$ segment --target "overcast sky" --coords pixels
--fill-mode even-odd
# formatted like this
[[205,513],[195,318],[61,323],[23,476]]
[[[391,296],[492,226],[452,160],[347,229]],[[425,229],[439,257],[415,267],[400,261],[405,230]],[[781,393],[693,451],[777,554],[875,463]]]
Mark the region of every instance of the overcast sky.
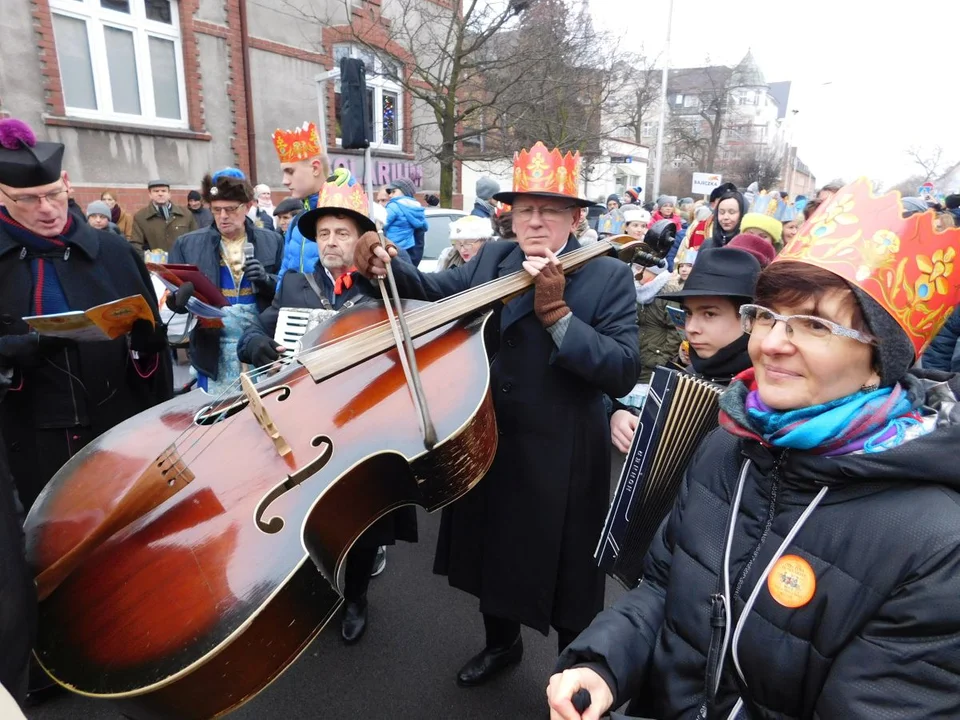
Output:
[[[736,64],[750,48],[768,82],[792,80],[790,107],[799,111],[794,117],[794,140],[801,160],[810,165],[820,185],[838,176],[848,181],[863,174],[891,186],[917,170],[905,151],[913,145],[929,148],[941,144],[946,165],[960,162],[960,88],[954,79],[960,23],[960,2],[887,5],[859,0],[811,0],[805,3],[779,3],[733,0],[721,4],[699,0],[674,0],[673,40],[670,47],[671,67],[702,66],[708,54],[712,64]],[[599,26],[608,29],[629,28],[628,45],[642,45],[648,54],[657,55],[664,50],[669,0],[589,0]]]

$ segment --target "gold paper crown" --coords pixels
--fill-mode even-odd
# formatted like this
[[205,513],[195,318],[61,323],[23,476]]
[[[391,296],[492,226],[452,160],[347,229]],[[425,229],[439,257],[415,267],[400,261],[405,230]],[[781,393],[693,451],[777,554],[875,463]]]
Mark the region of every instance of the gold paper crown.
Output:
[[581,161],[579,153],[568,153],[563,156],[557,148],[549,151],[543,143],[538,141],[529,151],[524,149],[514,155],[513,193],[552,193],[579,199],[578,190],[578,182]]
[[321,155],[320,138],[315,124],[311,122],[304,122],[302,126],[289,131],[280,129],[275,130],[272,137],[274,145],[281,163],[297,162]]
[[919,356],[937,333],[960,300],[960,273],[955,273],[956,248],[960,245],[960,230],[952,228],[940,233],[934,228],[934,212],[917,213],[905,219],[899,191],[875,197],[870,182],[864,177],[843,188],[826,203],[802,226],[793,240],[787,244],[777,259],[804,262],[832,272],[865,292],[883,307],[898,323],[910,339]]

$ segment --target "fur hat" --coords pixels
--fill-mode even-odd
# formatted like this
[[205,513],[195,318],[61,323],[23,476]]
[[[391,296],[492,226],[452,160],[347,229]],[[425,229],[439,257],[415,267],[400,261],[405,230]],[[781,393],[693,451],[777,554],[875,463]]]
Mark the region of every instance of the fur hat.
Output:
[[649,224],[651,222],[652,218],[651,214],[642,208],[639,208],[635,206],[627,206],[622,211],[623,220],[624,224],[635,222],[645,222]]
[[466,215],[449,224],[450,241],[488,240],[495,234],[490,219],[476,216]]
[[220,171],[213,176],[205,175],[201,184],[201,192],[204,200],[208,203],[216,200],[243,203],[248,203],[254,199],[253,189],[245,177],[237,177],[232,173]]

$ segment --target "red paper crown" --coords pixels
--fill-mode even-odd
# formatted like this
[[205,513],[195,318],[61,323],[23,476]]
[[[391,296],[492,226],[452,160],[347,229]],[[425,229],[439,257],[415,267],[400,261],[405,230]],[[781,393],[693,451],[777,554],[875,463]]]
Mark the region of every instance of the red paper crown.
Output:
[[525,149],[515,154],[514,163],[513,193],[552,193],[579,199],[578,190],[578,181],[581,161],[579,153],[569,153],[562,155],[558,149],[548,150],[542,142],[537,142],[529,151]]
[[321,155],[321,147],[319,135],[315,124],[311,122],[304,122],[302,126],[289,131],[278,129],[272,135],[274,145],[281,163],[288,163],[297,162]]
[[821,206],[780,254],[776,261],[800,261],[826,269],[867,293],[896,320],[911,340],[919,356],[937,333],[960,300],[960,272],[955,272],[955,260],[960,242],[960,229],[935,230],[933,212],[924,212],[904,218],[899,191],[875,197],[870,182],[864,177],[843,188],[829,201]]

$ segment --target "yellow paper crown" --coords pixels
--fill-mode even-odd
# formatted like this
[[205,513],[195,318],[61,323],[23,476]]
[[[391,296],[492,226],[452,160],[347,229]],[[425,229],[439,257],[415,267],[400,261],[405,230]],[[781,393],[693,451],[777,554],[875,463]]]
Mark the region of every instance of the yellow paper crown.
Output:
[[348,209],[367,217],[369,212],[369,205],[367,197],[360,184],[356,183],[350,185],[327,182],[322,187],[317,204],[317,208],[332,207]]
[[548,150],[542,142],[537,142],[529,151],[524,149],[514,155],[513,193],[553,193],[578,198],[578,182],[581,161],[579,153],[568,152],[565,156],[558,149]]
[[802,226],[793,240],[785,246],[777,259],[804,262],[832,272],[865,292],[883,307],[898,323],[910,339],[919,356],[937,333],[960,300],[960,274],[955,273],[956,248],[960,246],[960,229],[935,230],[933,212],[918,213],[904,219],[900,193],[896,191],[875,197],[870,182],[864,177],[843,188],[827,202]]
[[321,155],[321,147],[319,135],[316,125],[311,122],[304,122],[302,126],[291,130],[276,129],[271,137],[281,163],[297,162]]

